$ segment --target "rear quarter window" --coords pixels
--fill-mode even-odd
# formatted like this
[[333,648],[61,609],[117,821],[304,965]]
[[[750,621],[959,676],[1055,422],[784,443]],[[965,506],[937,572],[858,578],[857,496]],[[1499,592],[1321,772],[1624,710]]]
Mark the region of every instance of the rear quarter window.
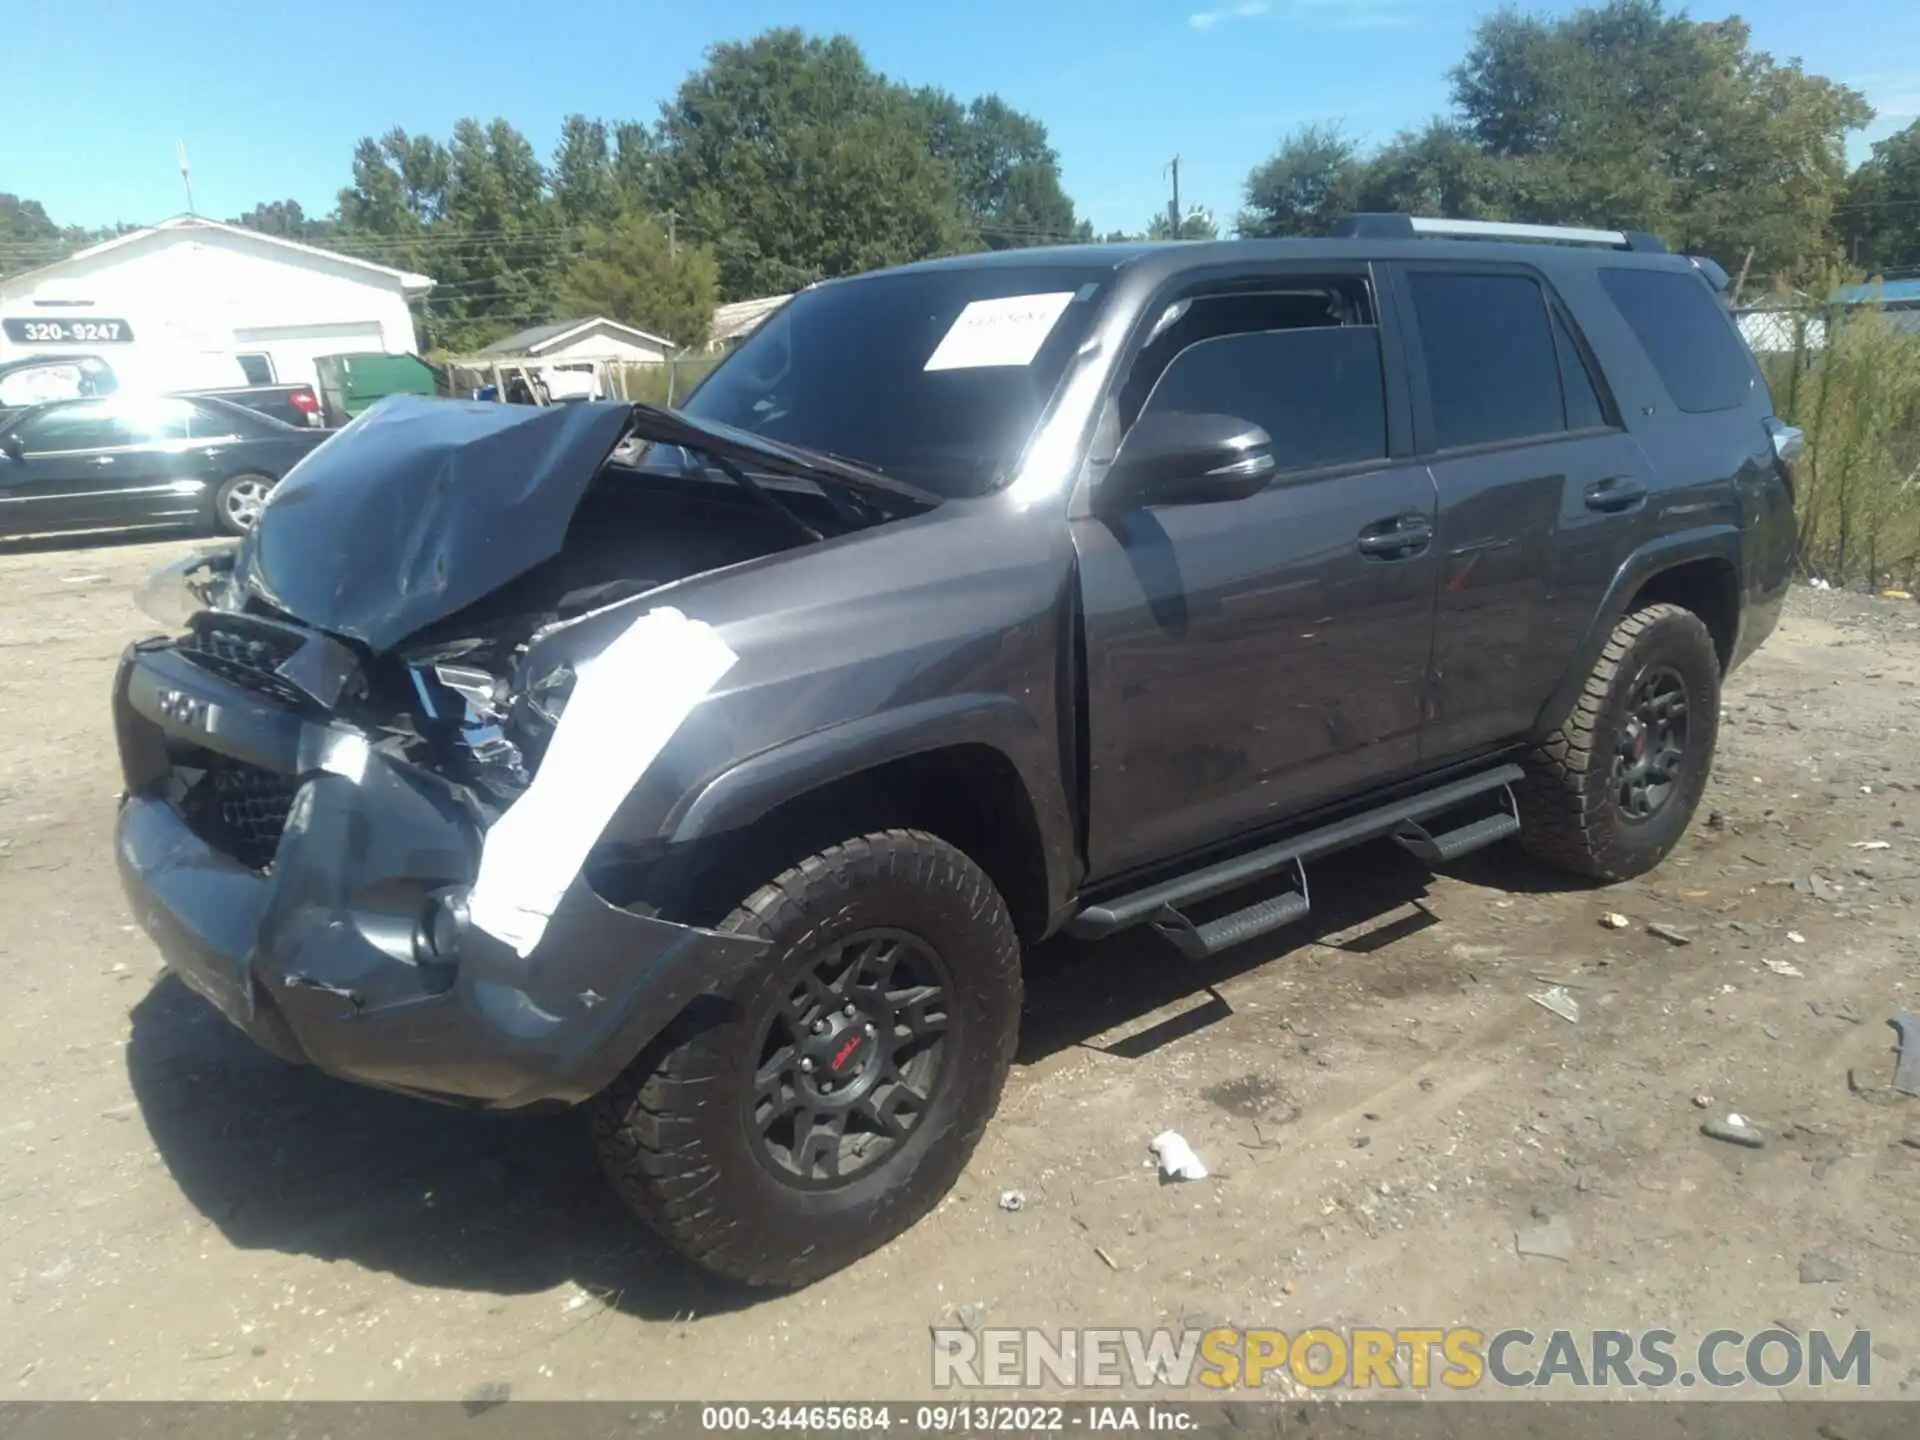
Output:
[[1715,295],[1704,281],[1692,273],[1609,266],[1598,271],[1602,286],[1639,341],[1676,406],[1688,413],[1708,413],[1736,408],[1746,402],[1753,390],[1754,371],[1747,353]]

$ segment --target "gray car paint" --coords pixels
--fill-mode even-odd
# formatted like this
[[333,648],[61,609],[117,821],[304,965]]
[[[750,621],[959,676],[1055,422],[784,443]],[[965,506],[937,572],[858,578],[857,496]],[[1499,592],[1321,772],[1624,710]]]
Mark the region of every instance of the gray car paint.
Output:
[[[1073,249],[1060,264],[1109,258],[1116,274],[1010,485],[999,492],[685,579],[540,633],[516,668],[516,686],[595,653],[638,614],[666,604],[713,625],[740,659],[625,798],[603,838],[608,844],[655,847],[715,840],[828,781],[919,751],[976,746],[1003,758],[1020,780],[1044,871],[1044,929],[1058,928],[1103,884],[1295,821],[1306,811],[1527,738],[1563,715],[1598,646],[1641,582],[1676,563],[1708,557],[1728,564],[1743,618],[1734,660],[1770,629],[1787,579],[1782,481],[1750,460],[1764,445],[1765,390],[1715,425],[1668,423],[1659,384],[1610,306],[1594,304],[1590,254],[1542,247],[1364,241],[1368,264],[1502,262],[1533,267],[1565,298],[1613,381],[1624,426],[1600,447],[1541,467],[1524,455],[1516,480],[1495,464],[1431,464],[1412,422],[1391,285],[1379,285],[1389,353],[1393,456],[1386,466],[1277,486],[1248,500],[1103,516],[1098,495],[1117,440],[1111,391],[1169,296],[1263,272],[1353,266],[1357,241]],[[1648,454],[1652,489],[1639,529],[1565,523],[1569,485]],[[1354,558],[1353,538],[1377,519],[1426,506],[1446,549],[1368,567]],[[1470,564],[1512,484],[1547,495],[1499,565]],[[1433,667],[1428,650],[1442,655],[1507,654],[1512,668]],[[1424,725],[1437,693],[1458,733],[1436,747]],[[1636,256],[1609,261],[1688,269],[1684,258]],[[518,571],[503,563],[470,586],[500,585]],[[1445,576],[1468,576],[1444,604]],[[968,256],[942,265],[1015,263]]]

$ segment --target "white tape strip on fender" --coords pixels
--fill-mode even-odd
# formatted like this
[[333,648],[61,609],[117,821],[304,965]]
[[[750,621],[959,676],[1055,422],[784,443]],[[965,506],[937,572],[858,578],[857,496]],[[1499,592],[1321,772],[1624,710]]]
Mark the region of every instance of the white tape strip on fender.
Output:
[[694,708],[738,660],[712,626],[663,607],[640,617],[595,657],[578,665],[574,687],[534,780],[485,835],[479,872],[468,902],[471,922],[527,957],[540,942],[552,914],[616,809]]

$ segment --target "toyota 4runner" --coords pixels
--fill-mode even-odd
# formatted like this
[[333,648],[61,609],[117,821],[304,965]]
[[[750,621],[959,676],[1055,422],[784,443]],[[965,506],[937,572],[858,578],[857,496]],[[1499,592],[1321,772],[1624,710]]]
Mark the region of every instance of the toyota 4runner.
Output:
[[128,649],[112,697],[125,778],[116,853],[133,909],[176,973],[266,1048],[348,1079],[477,1107],[584,1104],[612,1183],[679,1250],[715,1272],[757,1284],[803,1284],[881,1245],[928,1211],[956,1179],[994,1109],[1016,1044],[1023,949],[1056,932],[1090,938],[1147,925],[1193,960],[1263,937],[1308,913],[1307,867],[1335,849],[1391,839],[1434,866],[1508,837],[1567,870],[1614,880],[1659,864],[1687,827],[1710,771],[1722,679],[1775,625],[1793,557],[1792,432],[1715,293],[1725,274],[1640,235],[1354,216],[1333,239],[1067,248],[958,257],[809,288],[760,326],[676,413],[612,402],[547,409],[395,397],[295,467],[237,549],[157,576],[148,605],[179,601],[177,633]]

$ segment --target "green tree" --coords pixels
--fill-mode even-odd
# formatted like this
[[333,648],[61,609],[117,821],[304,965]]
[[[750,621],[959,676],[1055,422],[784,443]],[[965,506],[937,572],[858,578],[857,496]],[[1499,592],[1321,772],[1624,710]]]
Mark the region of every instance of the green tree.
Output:
[[870,69],[855,42],[843,35],[824,40],[787,28],[709,50],[706,65],[687,79],[664,109],[656,135],[657,203],[678,213],[682,234],[713,246],[725,298],[742,298],[790,290],[819,279],[959,250],[968,239],[952,169],[931,153],[913,96]]
[[614,163],[614,154],[605,122],[576,114],[566,117],[550,169],[552,197],[562,219],[569,224],[605,223],[614,219],[620,208],[621,196]]
[[1851,262],[1871,274],[1920,270],[1920,122],[1916,122],[1873,145],[1870,158],[1854,171],[1835,223]]
[[1252,171],[1245,184],[1245,205],[1237,223],[1242,236],[1257,237],[1325,234],[1332,221],[1354,210],[1364,172],[1355,145],[1333,126],[1307,125],[1288,134],[1275,154]]
[[1508,219],[1502,165],[1480,149],[1466,132],[1442,119],[1435,119],[1419,131],[1404,131],[1365,161],[1352,198],[1357,210],[1442,216],[1459,219]]
[[1211,212],[1197,207],[1182,216],[1177,227],[1166,214],[1154,214],[1147,227],[1144,237],[1135,237],[1157,242],[1176,241],[1214,240],[1219,238],[1219,228]]
[[278,237],[308,242],[326,240],[337,228],[337,222],[331,219],[307,217],[298,200],[287,199],[256,205],[229,223]]
[[1476,202],[1528,221],[1618,224],[1655,231],[1677,247],[1710,254],[1732,269],[1752,250],[1756,273],[1781,274],[1823,258],[1835,205],[1845,187],[1844,138],[1872,117],[1860,93],[1751,48],[1748,25],[1736,18],[1704,23],[1666,12],[1660,0],[1612,0],[1565,17],[1543,18],[1504,11],[1485,20],[1450,79],[1464,134],[1497,165],[1469,188]]
[[627,211],[605,224],[591,226],[560,279],[560,304],[566,314],[582,316],[607,316],[670,339],[683,350],[704,346],[718,299],[718,267],[711,252],[705,246],[673,243],[660,223],[649,215]]
[[1057,156],[1040,121],[1007,105],[998,95],[986,95],[964,105],[945,90],[921,89],[913,97],[931,154],[951,166],[965,220],[986,247],[997,250],[1080,239],[1073,204],[1062,187]]
[[61,233],[59,227],[50,219],[39,201],[23,198],[11,193],[0,193],[0,241],[13,242],[32,242],[58,240]]

